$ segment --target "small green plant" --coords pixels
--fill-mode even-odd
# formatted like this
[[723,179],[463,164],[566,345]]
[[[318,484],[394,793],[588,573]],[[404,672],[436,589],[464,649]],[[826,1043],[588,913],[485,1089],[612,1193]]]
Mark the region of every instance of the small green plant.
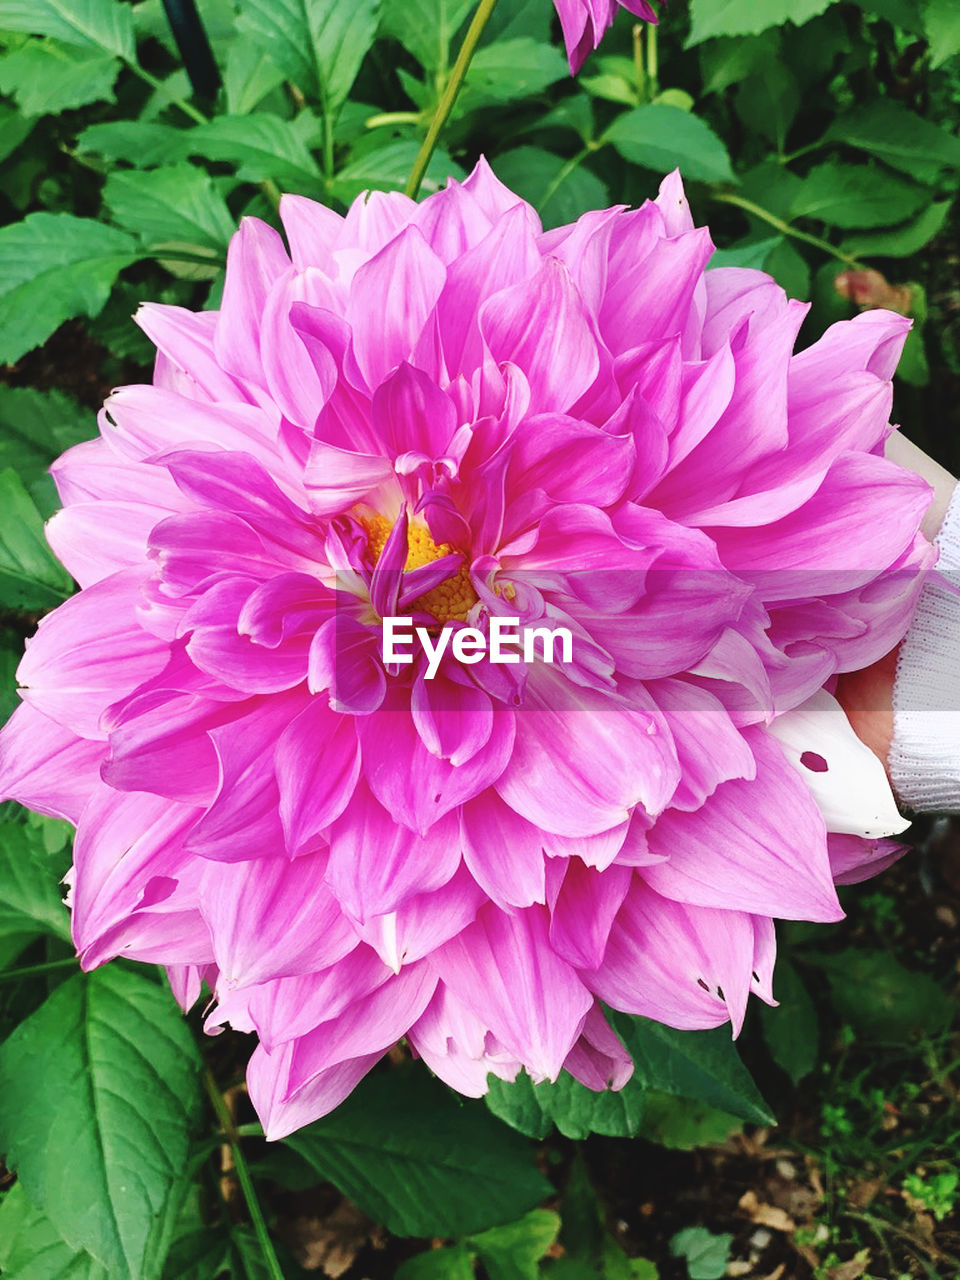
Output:
[[925,1175],[918,1170],[903,1178],[903,1191],[906,1199],[932,1214],[939,1222],[953,1213],[957,1205],[960,1182],[960,1174],[955,1169],[931,1175]]

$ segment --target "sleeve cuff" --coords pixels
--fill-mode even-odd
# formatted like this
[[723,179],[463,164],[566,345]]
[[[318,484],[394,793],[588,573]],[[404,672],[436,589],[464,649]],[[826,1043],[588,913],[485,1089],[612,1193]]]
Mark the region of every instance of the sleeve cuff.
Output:
[[960,485],[955,489],[936,542],[940,553],[936,572],[930,574],[922,590],[914,618],[900,649],[893,693],[893,739],[888,759],[889,777],[900,800],[915,810],[960,810]]

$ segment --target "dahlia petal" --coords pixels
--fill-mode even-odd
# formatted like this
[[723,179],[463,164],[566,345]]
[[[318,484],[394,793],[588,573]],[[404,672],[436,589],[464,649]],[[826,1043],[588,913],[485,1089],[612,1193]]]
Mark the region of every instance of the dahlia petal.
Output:
[[361,768],[360,749],[353,718],[332,711],[321,696],[314,696],[306,707],[284,730],[278,741],[275,760],[280,799],[279,812],[288,851],[294,856],[308,848],[333,821],[341,815],[353,796]]
[[474,878],[489,898],[505,911],[545,902],[545,873],[541,834],[537,828],[519,816],[494,793],[486,793],[462,806],[460,813],[460,831],[464,860]]
[[671,808],[689,811],[698,810],[721,783],[738,778],[750,780],[756,776],[756,762],[747,740],[734,725],[728,712],[710,692],[682,680],[668,679],[647,682],[647,691],[665,716],[672,735],[681,769],[681,780],[671,800]]
[[909,851],[909,847],[887,839],[867,839],[847,834],[828,833],[827,841],[832,874],[836,884],[854,884],[859,883],[885,870]]
[[43,814],[76,823],[87,801],[99,782],[99,768],[106,750],[103,742],[86,740],[37,711],[26,702],[15,709],[0,733],[0,799],[12,799]]
[[571,1050],[564,1063],[564,1069],[582,1084],[595,1091],[621,1090],[633,1075],[634,1063],[619,1038],[609,1026],[599,1005],[595,1004],[587,1015],[580,1037]]
[[386,679],[379,659],[377,638],[370,628],[339,612],[318,630],[311,643],[308,660],[308,687],[311,693],[329,690],[330,705],[336,711],[362,716],[370,715],[381,705],[386,691]]
[[391,479],[394,473],[393,468],[387,459],[376,455],[359,453],[342,449],[320,440],[314,440],[304,474],[311,509],[314,514],[323,516],[336,514],[346,510]]
[[142,305],[133,318],[170,364],[184,379],[194,398],[229,404],[251,402],[253,398],[240,380],[229,375],[218,364],[213,347],[213,336],[216,317],[212,313],[198,315],[178,306],[151,303]]
[[46,537],[53,551],[81,587],[88,587],[124,569],[141,566],[145,559],[149,536],[153,528],[170,513],[167,509],[132,503],[110,503],[100,501],[74,504],[54,514],[45,527]]
[[392,375],[378,387],[373,397],[371,411],[374,422],[383,425],[385,444],[393,458],[407,451],[418,452],[431,459],[439,458],[447,451],[457,425],[456,411],[453,403],[430,378],[404,361]]
[[453,996],[487,1025],[509,1054],[523,1062],[531,1072],[555,1081],[581,1030],[592,999],[572,968],[558,957],[549,945],[546,908],[532,907],[515,914],[507,914],[488,904],[480,911],[475,922],[435,953],[432,964]]
[[408,1040],[412,1048],[440,1079],[466,1096],[481,1097],[487,1092],[489,1073],[509,1082],[514,1080],[522,1065],[518,1059],[511,1059],[491,1045],[493,1038],[483,1023],[451,995],[444,984],[440,982],[428,1007],[408,1033]]
[[278,1141],[335,1109],[342,1102],[383,1055],[386,1049],[357,1058],[347,1060],[318,1073],[304,1086],[286,1097],[290,1062],[295,1041],[270,1054],[261,1046],[256,1047],[247,1067],[247,1084],[251,1100],[263,1127],[267,1141]]
[[[207,589],[182,618],[179,632],[187,638],[187,654],[197,667],[228,686],[253,694],[270,694],[293,688],[306,680],[312,635],[308,632],[293,635],[273,646],[262,645],[240,631],[240,620],[253,595],[255,585],[247,578],[224,578]],[[317,610],[319,616],[328,612]]]
[[201,912],[209,929],[221,981],[227,988],[250,986],[274,979],[313,973],[337,963],[357,945],[358,938],[325,883],[327,856],[325,852],[309,854],[289,861],[275,857],[259,863],[253,880],[246,863],[209,862],[204,871],[201,887]]
[[632,868],[614,865],[601,872],[587,866],[578,859],[572,858],[567,861],[562,881],[555,899],[551,904],[550,943],[557,955],[575,968],[592,970],[600,967],[613,921],[622,904],[633,878]]
[[290,262],[279,234],[259,219],[246,216],[230,241],[223,295],[214,337],[214,351],[219,367],[238,378],[254,380],[265,386],[259,370],[260,325],[269,289],[289,268]]
[[358,935],[375,950],[383,962],[396,972],[405,964],[412,963],[429,955],[471,923],[485,900],[485,895],[465,865],[461,864],[452,878],[438,888],[421,892],[405,899],[395,911],[354,922]]
[[499,361],[510,360],[524,372],[530,385],[533,404],[539,412],[565,411],[587,391],[596,377],[600,367],[596,339],[585,307],[565,266],[557,260],[547,260],[535,277],[504,289],[484,302],[479,313],[480,331],[494,358]]
[[787,761],[779,744],[761,729],[745,729],[743,733],[758,765],[755,779],[722,782],[700,809],[689,813],[674,808],[665,812],[648,834],[649,849],[667,856],[667,861],[640,869],[642,879],[660,894],[687,904],[745,911],[787,919],[836,920],[843,918],[830,873],[823,819],[811,793]]
[[785,756],[805,781],[822,813],[828,831],[858,836],[870,840],[904,832],[911,823],[899,813],[884,767],[879,759],[856,735],[841,706],[829,693],[822,689],[799,707],[774,719],[766,731],[779,741]]
[[30,640],[17,672],[25,700],[42,713],[83,737],[102,740],[106,735],[100,727],[100,717],[107,706],[161,670],[166,660],[166,646],[140,626],[135,611],[138,590],[145,577],[142,566],[119,572],[91,586],[43,618],[34,637]]
[[299,195],[284,194],[280,200],[279,213],[294,265],[300,269],[318,265],[333,270],[333,261],[328,256],[338,243],[344,228],[344,217],[321,203]]
[[354,349],[357,363],[369,388],[377,387],[402,361],[408,360],[441,293],[446,277],[446,269],[416,227],[408,226],[358,270],[353,280],[346,316],[354,328]]
[[[273,421],[265,410],[245,403],[211,403],[194,400],[158,386],[134,386],[119,387],[107,399],[99,419],[102,439],[117,458],[135,463],[151,461],[158,454],[193,445],[209,449],[212,444],[229,451],[249,452],[268,465],[277,458]],[[160,474],[154,476],[149,485],[150,496],[166,491],[166,479]],[[141,496],[144,490],[143,484],[127,496]],[[60,462],[52,469],[60,485]]]

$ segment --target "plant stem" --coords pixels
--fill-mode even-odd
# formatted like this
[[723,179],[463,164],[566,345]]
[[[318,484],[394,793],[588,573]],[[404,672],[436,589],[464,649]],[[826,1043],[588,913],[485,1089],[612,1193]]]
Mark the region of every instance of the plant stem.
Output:
[[32,965],[11,969],[0,973],[0,984],[11,982],[23,978],[35,976],[68,968],[77,969],[78,963],[76,957],[69,957],[61,960],[43,962]]
[[206,1067],[203,1073],[203,1082],[218,1120],[231,1148],[235,1164],[235,1169],[270,1280],[285,1280],[272,1243],[240,1142],[233,1119],[210,1069]]
[[496,0],[481,0],[468,29],[461,47],[406,185],[405,191],[408,196],[416,198],[442,129],[450,115],[483,31],[496,5]]
[[647,101],[646,84],[646,73],[644,67],[643,44],[643,24],[635,23],[632,30],[633,59],[636,89],[639,102]]
[[729,204],[740,208],[765,222],[785,235],[812,245],[851,268],[856,268],[861,265],[853,256],[845,253],[825,239],[800,230],[763,207],[734,193],[713,191],[710,196],[716,201]]
[[658,30],[657,25],[652,23],[647,27],[646,36],[646,71],[649,97],[651,100],[656,97],[659,88],[658,83]]
[[381,113],[371,116],[364,122],[367,129],[372,129],[399,124],[420,124],[423,119],[423,113],[412,111],[397,111]]
[[155,90],[164,94],[171,106],[175,106],[196,123],[201,124],[209,123],[208,119],[201,111],[186,100],[168,95],[162,82],[134,61],[128,61],[127,65],[132,71]]

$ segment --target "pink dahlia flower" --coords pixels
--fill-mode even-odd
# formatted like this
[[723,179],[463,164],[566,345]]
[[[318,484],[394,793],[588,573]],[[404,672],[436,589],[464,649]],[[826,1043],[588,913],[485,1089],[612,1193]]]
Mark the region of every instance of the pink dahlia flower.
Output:
[[657,24],[657,13],[646,0],[553,0],[560,20],[572,75],[576,74],[589,54],[598,47],[605,32],[615,20],[618,9],[622,7],[639,18]]
[[[633,1068],[600,1003],[686,1029],[741,1024],[750,991],[771,1002],[775,917],[833,921],[841,915],[833,881],[859,879],[897,853],[885,836],[903,827],[878,762],[853,736],[828,686],[837,672],[870,664],[902,636],[931,550],[918,533],[928,488],[881,456],[905,319],[874,311],[835,326],[801,355],[791,354],[806,309],[759,271],[706,268],[713,245],[693,224],[676,174],[640,210],[606,209],[544,234],[533,211],[481,165],[420,205],[396,194],[359,197],[345,217],[299,196],[282,201],[285,236],[250,218],[233,238],[220,311],[144,306],[139,321],[159,349],[154,384],[116,390],[100,415],[100,439],[71,448],[53,467],[63,502],[48,537],[83,590],[42,621],[19,670],[23,701],[0,738],[0,793],[77,824],[71,898],[74,943],[87,970],[119,955],[165,965],[185,1007],[207,981],[216,998],[207,1022],[257,1033],[248,1087],[269,1136],[282,1136],[334,1107],[400,1037],[456,1090],[482,1094],[489,1074],[554,1079],[563,1068],[592,1088],[621,1087]],[[459,661],[448,646],[431,678],[425,646],[407,663],[384,661],[381,618],[413,619],[433,646],[469,626],[486,636],[498,618],[569,630],[574,642],[564,661]]]

